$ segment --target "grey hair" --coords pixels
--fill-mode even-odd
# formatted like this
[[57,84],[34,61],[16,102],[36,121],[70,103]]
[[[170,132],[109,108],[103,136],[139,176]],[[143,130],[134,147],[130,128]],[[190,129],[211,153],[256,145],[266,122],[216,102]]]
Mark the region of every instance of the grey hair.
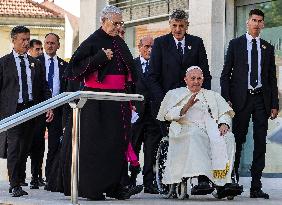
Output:
[[174,10],[173,12],[169,17],[169,21],[173,19],[180,20],[184,20],[188,22],[188,13],[183,10],[179,9]]
[[115,6],[111,5],[107,5],[106,8],[105,6],[101,12],[100,18],[100,22],[101,22],[106,18],[112,17],[110,16],[113,14],[118,14],[122,15],[122,13],[121,9]]

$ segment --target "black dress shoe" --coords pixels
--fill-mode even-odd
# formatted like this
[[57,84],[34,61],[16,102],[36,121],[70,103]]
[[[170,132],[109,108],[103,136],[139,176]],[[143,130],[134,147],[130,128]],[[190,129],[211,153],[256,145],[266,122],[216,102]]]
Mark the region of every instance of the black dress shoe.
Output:
[[91,197],[88,197],[89,200],[94,201],[102,201],[106,200],[105,196],[102,194],[100,195],[95,196]]
[[20,182],[20,186],[28,186],[28,182],[27,184],[24,180],[23,182]]
[[269,195],[261,190],[261,189],[257,190],[251,190],[250,193],[250,198],[260,198],[269,199]]
[[50,191],[50,189],[48,185],[48,182],[46,182],[44,188],[44,190],[49,191]]
[[23,188],[19,187],[14,187],[12,190],[12,197],[20,197],[24,195],[28,195],[28,193],[21,189]]
[[38,184],[40,186],[45,186],[45,182],[44,179],[40,178],[39,177]]
[[114,198],[120,200],[124,200],[128,199],[133,195],[140,193],[143,189],[143,186],[142,185],[138,185],[136,186],[122,187],[115,191],[116,192],[107,193],[106,195],[109,197]]
[[148,186],[144,187],[144,193],[155,194],[159,194],[159,190],[158,190],[157,186],[153,185]]
[[39,181],[37,180],[32,180],[30,183],[30,189],[39,189]]
[[230,197],[234,198],[235,196],[240,195],[243,191],[243,186],[236,183],[228,183],[223,186],[219,186],[215,189],[217,189],[217,198],[220,199],[227,197],[227,198]]
[[204,195],[211,194],[214,190],[213,186],[212,188],[211,185],[207,182],[199,182],[198,185],[193,186],[191,190],[191,195]]
[[135,185],[137,186],[132,186],[128,187],[128,193],[130,196],[131,197],[133,195],[139,194],[143,189],[143,185]]

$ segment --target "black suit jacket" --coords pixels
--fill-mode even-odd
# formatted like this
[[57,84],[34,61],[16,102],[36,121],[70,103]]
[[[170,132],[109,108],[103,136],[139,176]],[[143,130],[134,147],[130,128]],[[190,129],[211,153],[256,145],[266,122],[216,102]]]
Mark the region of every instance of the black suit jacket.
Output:
[[[246,104],[248,85],[248,69],[249,71],[248,58],[247,43],[246,34],[239,37],[230,41],[226,56],[224,65],[220,80],[221,88],[221,94],[227,101],[231,101],[234,111],[239,111],[244,108],[245,102]],[[276,74],[276,69],[274,51],[274,47],[263,39],[260,39],[261,52],[261,80],[265,107],[268,115],[270,115],[271,109],[274,108],[279,109],[278,100],[278,92]]]
[[[59,71],[60,87],[60,93],[65,92],[66,90],[67,82],[66,84],[66,80],[67,79],[63,78],[64,72],[68,64],[67,62],[57,56],[58,62]],[[46,74],[45,58],[43,53],[42,55],[41,55],[36,59],[40,60],[40,61],[43,65],[45,72]]]
[[[147,106],[150,105],[151,97],[150,87],[148,77],[145,77],[143,73],[142,65],[141,64],[140,57],[138,57],[134,59],[135,67],[136,67],[137,75],[138,79],[135,84],[135,92],[144,96],[144,101],[140,102],[135,102],[135,105],[140,118],[141,119],[144,113],[145,109],[145,105],[147,104]],[[149,69],[150,71],[150,68]]]
[[169,34],[156,38],[153,46],[150,60],[151,70],[149,73],[151,91],[155,101],[156,105],[154,109],[154,113],[157,114],[160,103],[163,99],[165,94],[170,90],[176,88],[186,86],[184,79],[186,72],[187,68],[191,66],[199,66],[203,70],[204,80],[203,87],[207,89],[211,89],[211,78],[206,51],[203,42],[201,38],[187,34],[185,34],[185,44],[184,55],[182,60],[178,53],[176,45],[172,34],[170,32]]
[[[16,110],[18,101],[19,91],[20,91],[18,74],[16,64],[13,53],[11,53],[1,58],[0,59],[0,120],[1,120],[16,113]],[[51,97],[50,91],[48,87],[48,84],[45,78],[45,72],[42,65],[39,61],[32,57],[28,56],[31,72],[32,88],[32,92],[33,100],[35,104],[39,103]],[[4,132],[0,134],[0,157],[5,157],[6,149],[6,133]]]

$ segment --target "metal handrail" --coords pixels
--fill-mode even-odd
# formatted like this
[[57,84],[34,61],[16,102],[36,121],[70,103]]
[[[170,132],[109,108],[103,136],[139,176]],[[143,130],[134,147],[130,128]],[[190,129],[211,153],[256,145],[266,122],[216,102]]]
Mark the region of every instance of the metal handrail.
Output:
[[[77,99],[84,98],[89,99],[106,100],[111,96],[115,97],[116,102],[117,101],[128,101],[133,100],[142,101],[143,99],[142,95],[135,94],[113,93],[102,92],[82,91],[79,91],[75,92],[65,92],[58,95],[40,103],[33,106],[20,112],[15,114],[0,121],[0,133],[6,130],[22,123],[35,117],[44,113],[50,109],[53,109],[62,105],[70,102]],[[115,99],[110,99],[113,100]]]
[[[36,117],[50,110],[63,105],[69,103],[73,111],[73,118],[72,141],[72,156],[71,179],[71,200],[73,205],[78,205],[78,172],[79,150],[79,144],[80,122],[80,111],[83,106],[88,99],[102,100],[125,101],[141,101],[145,98],[141,95],[136,94],[114,93],[103,92],[81,91],[76,92],[65,92],[45,101],[31,107],[13,115],[4,119],[0,121],[0,133],[5,131],[26,121]],[[75,102],[78,98],[79,100]]]

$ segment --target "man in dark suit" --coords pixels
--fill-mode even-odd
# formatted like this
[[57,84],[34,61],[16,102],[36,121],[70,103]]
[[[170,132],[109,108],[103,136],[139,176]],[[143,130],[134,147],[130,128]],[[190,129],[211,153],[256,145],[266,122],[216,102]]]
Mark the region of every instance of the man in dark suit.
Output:
[[[152,112],[155,117],[157,114],[161,103],[167,91],[180,87],[185,87],[186,85],[184,79],[187,68],[191,66],[198,66],[202,69],[204,77],[203,87],[207,89],[211,89],[211,78],[206,51],[202,39],[199,37],[191,35],[186,33],[189,24],[188,19],[188,14],[183,10],[176,10],[169,16],[169,22],[171,33],[157,38],[155,39],[150,61],[151,70],[149,71],[150,87],[152,94]],[[196,186],[195,190],[199,188],[205,190],[212,191],[208,183],[208,179],[204,176],[198,177],[200,186]],[[168,123],[160,123],[162,134],[163,136],[167,136],[168,132],[167,131]]]
[[[32,57],[27,55],[27,51],[29,46],[30,34],[30,30],[23,26],[15,26],[11,32],[11,37],[13,45],[13,52],[0,58],[0,119],[3,119],[14,114],[30,107],[51,97],[51,94],[46,81],[44,70],[41,63]],[[12,193],[12,197],[19,197],[27,194],[27,192],[23,191],[21,187],[21,177],[23,168],[25,165],[25,160],[29,150],[33,136],[34,120],[30,120],[8,130],[5,134],[5,137],[1,136],[0,143],[8,147],[2,146],[1,147],[7,150],[7,165],[10,184],[9,192]],[[50,122],[53,117],[53,113],[51,110],[46,113],[47,121]]]
[[[132,141],[134,149],[138,157],[141,148],[142,142],[143,144],[144,158],[143,175],[144,193],[158,194],[158,192],[155,181],[155,177],[154,169],[156,157],[156,153],[157,147],[161,139],[161,134],[159,125],[157,121],[153,116],[151,110],[151,95],[149,86],[148,81],[148,74],[150,67],[150,62],[151,48],[153,44],[153,38],[149,36],[144,36],[140,41],[138,46],[140,54],[140,56],[135,59],[135,64],[137,71],[138,76],[138,80],[136,83],[136,93],[140,94],[144,96],[144,101],[136,104],[136,112],[138,113],[139,117],[133,125],[132,130]],[[131,179],[133,184],[136,184],[137,170],[134,170],[131,166]]]
[[151,89],[156,105],[154,111],[156,116],[160,105],[160,103],[167,91],[176,88],[186,86],[184,81],[185,73],[187,68],[194,65],[202,68],[204,76],[204,80],[203,87],[207,89],[211,89],[211,77],[209,69],[207,55],[202,39],[198,37],[186,33],[189,24],[188,20],[188,16],[186,12],[182,10],[176,10],[169,16],[169,22],[171,33],[159,37],[155,39],[150,61],[151,69],[149,73],[149,77],[151,81]]
[[[42,167],[44,155],[45,147],[45,141],[44,136],[39,136],[35,133],[37,133],[40,126],[36,126],[35,131],[34,130],[35,134],[36,137],[34,137],[29,152],[31,160],[31,172],[32,176],[31,185],[33,184],[34,178],[38,178],[38,183],[41,187],[45,185],[44,181],[42,177]],[[34,58],[36,58],[42,54],[43,52],[43,48],[41,40],[33,39],[30,42],[29,47],[28,54]],[[41,121],[45,122],[44,118],[46,117],[43,115],[39,116],[35,119],[37,125],[41,123]],[[37,174],[38,172],[38,177],[34,177],[35,173]],[[26,171],[26,168],[22,171]],[[24,179],[21,180],[25,181]],[[33,188],[35,187],[30,187]]]
[[238,172],[242,147],[246,140],[246,136],[248,129],[249,121],[252,116],[254,134],[253,135],[254,143],[253,160],[251,170],[251,177],[252,177],[250,193],[250,198],[263,198],[268,199],[269,195],[261,190],[262,186],[261,181],[262,172],[265,166],[266,138],[268,126],[268,118],[275,119],[278,112],[278,95],[274,49],[272,45],[259,37],[260,32],[264,27],[264,14],[260,9],[255,9],[250,11],[247,23],[248,33],[230,41],[226,56],[225,62],[221,76],[221,83],[222,95],[230,104],[236,113],[233,122],[233,131],[236,142],[236,149],[234,169],[238,181],[239,177]]
[[[60,47],[60,39],[58,35],[54,33],[49,33],[45,35],[44,46],[44,53],[38,57],[38,58],[44,66],[46,75],[46,79],[48,82],[49,88],[51,91],[53,97],[65,91],[66,87],[66,81],[63,77],[64,70],[67,66],[67,62],[66,62],[57,56],[57,51]],[[60,143],[60,139],[63,134],[63,130],[62,119],[63,111],[62,107],[54,109],[54,117],[53,121],[47,124],[42,120],[39,126],[43,129],[38,129],[37,137],[42,137],[44,136],[46,125],[48,129],[48,150],[45,169],[46,183],[45,189],[49,190],[48,189],[48,181],[50,177],[50,173],[53,163],[56,154],[59,148]],[[37,183],[35,180],[35,186]]]

